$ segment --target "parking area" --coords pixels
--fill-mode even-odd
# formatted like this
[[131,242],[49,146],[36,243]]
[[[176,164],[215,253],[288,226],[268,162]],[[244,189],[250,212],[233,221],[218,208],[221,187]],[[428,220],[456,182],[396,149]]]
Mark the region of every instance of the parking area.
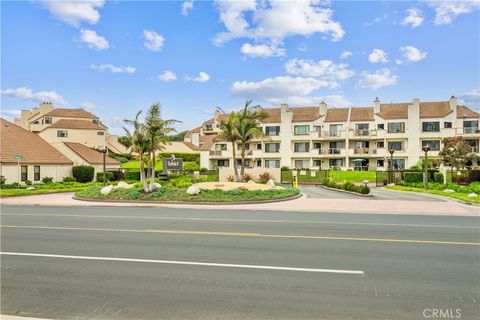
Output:
[[337,191],[326,189],[321,186],[307,185],[302,185],[298,187],[308,198],[333,199],[354,199],[377,200],[393,200],[416,201],[432,201],[443,202],[447,200],[445,200],[428,196],[421,194],[415,194],[403,192],[397,192],[388,190],[381,188],[372,187],[371,190],[372,197],[363,197],[341,191]]

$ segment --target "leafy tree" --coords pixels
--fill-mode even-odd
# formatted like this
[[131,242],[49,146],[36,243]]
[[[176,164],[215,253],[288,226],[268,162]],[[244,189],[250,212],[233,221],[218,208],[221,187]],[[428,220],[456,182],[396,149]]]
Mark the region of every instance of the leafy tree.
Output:
[[182,131],[178,133],[173,135],[170,135],[170,141],[176,141],[183,142],[184,140],[185,134],[186,136],[187,131]]
[[460,136],[455,136],[457,137],[443,138],[443,147],[439,153],[439,155],[442,159],[442,163],[446,166],[450,166],[453,180],[453,171],[455,167],[458,170],[465,168],[467,162],[471,157],[471,147],[465,142],[464,138]]
[[[228,117],[227,121],[220,123],[220,132],[219,136],[224,140],[232,144],[232,152],[234,171],[236,181],[240,181],[242,180],[238,173],[238,169],[235,162],[236,160],[236,155],[235,144],[238,140],[238,133],[237,129],[238,125],[238,116],[235,112],[231,112]],[[225,114],[225,113],[221,108],[217,108],[217,109]]]
[[118,138],[118,142],[127,148],[127,149],[131,147],[132,146],[132,142],[130,138],[131,137],[126,136],[122,136]]

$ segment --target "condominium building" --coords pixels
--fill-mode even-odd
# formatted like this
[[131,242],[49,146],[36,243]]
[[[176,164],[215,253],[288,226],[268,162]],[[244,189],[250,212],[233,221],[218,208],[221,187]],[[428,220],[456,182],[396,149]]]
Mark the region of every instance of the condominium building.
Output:
[[[393,155],[393,167],[398,168],[407,168],[419,163],[424,154],[421,147],[429,145],[429,157],[438,157],[444,137],[463,136],[472,149],[472,153],[479,154],[480,131],[479,126],[480,114],[464,106],[458,105],[456,98],[452,96],[448,101],[422,102],[418,99],[403,103],[383,103],[377,98],[370,107],[328,108],[326,103],[322,101],[318,106],[302,107],[293,107],[283,104],[278,108],[264,109],[268,116],[261,124],[264,136],[254,140],[246,145],[247,155],[245,166],[253,168],[277,168],[281,167],[323,169],[337,168],[344,170],[387,170],[388,161]],[[232,144],[224,141],[220,138],[220,123],[229,116],[216,112],[213,118],[206,121],[186,135],[185,142],[197,146],[201,154],[201,168],[233,167]],[[236,144],[237,156],[236,163],[240,165],[240,145]],[[479,166],[478,160],[472,159],[470,166]]]

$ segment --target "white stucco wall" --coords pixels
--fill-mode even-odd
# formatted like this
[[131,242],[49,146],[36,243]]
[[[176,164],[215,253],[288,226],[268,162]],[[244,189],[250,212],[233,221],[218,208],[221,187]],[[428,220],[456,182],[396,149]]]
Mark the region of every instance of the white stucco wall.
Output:
[[[47,165],[39,164],[40,168],[40,181],[34,181],[34,164],[19,164],[28,166],[28,172],[27,179],[35,183],[40,182],[43,177],[52,177],[55,182],[62,181],[64,177],[72,175],[72,165]],[[6,183],[19,182],[19,167],[15,164],[0,164],[0,175],[3,175],[6,179]]]

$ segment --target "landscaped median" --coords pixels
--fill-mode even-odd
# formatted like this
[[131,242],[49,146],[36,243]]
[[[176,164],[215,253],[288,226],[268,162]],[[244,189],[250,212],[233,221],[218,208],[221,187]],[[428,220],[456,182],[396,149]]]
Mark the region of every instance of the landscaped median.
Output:
[[356,194],[363,196],[371,196],[369,195],[370,191],[370,188],[366,185],[356,185],[353,183],[348,181],[344,183],[341,183],[333,181],[329,179],[326,179],[323,184],[324,187],[329,189],[333,189],[345,192]]
[[[180,202],[191,203],[242,203],[261,202],[276,201],[295,198],[300,195],[298,189],[287,186],[268,186],[264,184],[227,182],[196,183],[188,188],[160,187],[155,191],[148,193],[144,193],[138,183],[129,188],[115,188],[107,195],[101,193],[102,186],[93,186],[78,192],[74,195],[77,199],[90,200],[124,201]],[[186,193],[188,189],[198,191]]]
[[99,186],[102,184],[93,182],[91,183],[65,182],[57,182],[59,183],[34,184],[30,186],[23,185],[19,186],[15,185],[4,185],[0,186],[0,197],[24,196],[28,195],[45,194],[49,193],[70,192],[74,192],[78,191],[83,190],[91,186]]
[[417,183],[402,185],[387,186],[384,188],[393,190],[424,193],[440,196],[446,197],[462,201],[468,203],[480,204],[480,182],[476,182],[466,186],[462,186],[451,184],[429,183],[429,189],[424,189],[424,185],[421,183]]

